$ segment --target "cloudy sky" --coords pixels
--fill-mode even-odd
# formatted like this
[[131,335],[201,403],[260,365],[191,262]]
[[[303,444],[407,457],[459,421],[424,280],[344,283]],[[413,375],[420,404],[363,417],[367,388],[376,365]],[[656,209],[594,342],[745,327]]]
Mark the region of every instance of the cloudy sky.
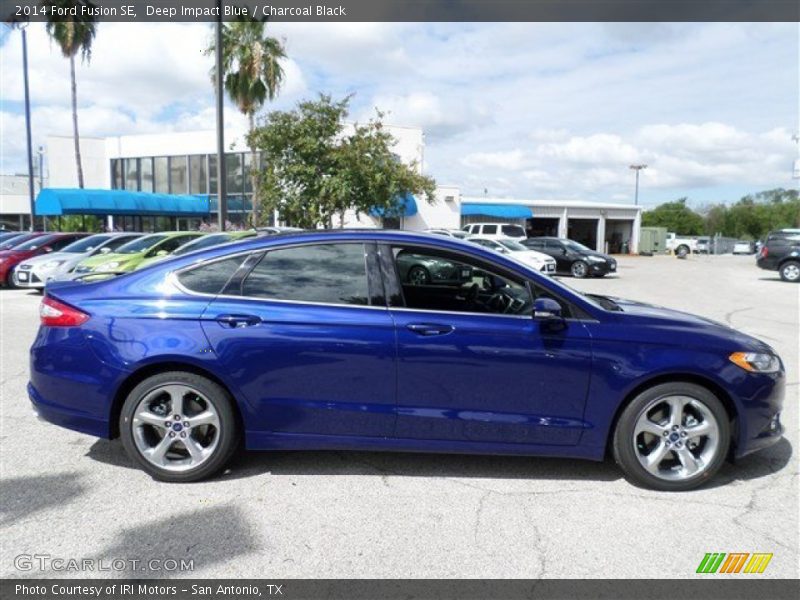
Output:
[[[353,95],[352,118],[365,120],[376,107],[386,112],[388,123],[421,126],[426,134],[425,170],[441,183],[459,185],[464,194],[527,198],[568,198],[628,202],[634,196],[631,163],[648,163],[642,174],[640,198],[645,206],[687,195],[693,205],[735,200],[746,193],[793,184],[790,171],[798,149],[791,137],[798,130],[800,59],[797,24],[314,24],[271,24],[272,34],[285,39],[288,57],[284,90],[272,108],[284,109],[319,92]],[[78,67],[79,118],[82,134],[97,136],[214,128],[213,93],[209,77],[210,59],[201,54],[212,33],[208,24],[138,24],[101,23],[90,64]],[[48,40],[41,23],[28,27],[34,144],[43,143],[48,134],[71,134],[68,63]],[[0,37],[0,174],[25,170],[20,35],[2,26]],[[232,107],[226,113],[228,136],[242,130],[244,123]]]

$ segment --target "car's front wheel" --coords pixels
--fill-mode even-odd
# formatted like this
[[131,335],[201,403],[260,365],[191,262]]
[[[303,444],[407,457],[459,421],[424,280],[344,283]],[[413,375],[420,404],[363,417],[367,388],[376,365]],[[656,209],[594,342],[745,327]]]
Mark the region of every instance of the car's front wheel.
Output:
[[628,479],[639,485],[666,491],[682,491],[695,488],[707,481],[720,469],[727,455],[730,439],[730,425],[724,406],[714,394],[704,387],[690,383],[677,382],[657,385],[641,393],[632,400],[621,414],[613,437],[613,453],[616,461]]
[[579,260],[574,262],[571,266],[570,270],[573,277],[578,278],[584,278],[588,276],[589,270],[588,264],[583,261]]
[[224,388],[207,378],[189,372],[175,371],[158,374],[141,381],[128,395],[122,408],[120,419],[120,434],[124,448],[131,458],[156,479],[172,482],[189,482],[199,480],[214,474],[228,462],[237,447],[239,431],[233,407],[233,400]]
[[788,261],[780,266],[780,275],[783,280],[789,282],[796,282],[800,281],[800,262],[794,261]]

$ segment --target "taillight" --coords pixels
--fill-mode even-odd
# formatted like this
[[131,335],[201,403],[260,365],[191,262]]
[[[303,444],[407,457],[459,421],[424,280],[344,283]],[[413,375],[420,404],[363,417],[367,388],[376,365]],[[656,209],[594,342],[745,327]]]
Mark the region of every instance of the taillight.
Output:
[[761,257],[764,258],[768,256],[768,249],[766,245],[762,247],[760,254]]
[[57,327],[67,327],[78,326],[84,323],[89,319],[89,315],[77,309],[56,300],[50,297],[45,297],[40,304],[40,321],[42,326]]

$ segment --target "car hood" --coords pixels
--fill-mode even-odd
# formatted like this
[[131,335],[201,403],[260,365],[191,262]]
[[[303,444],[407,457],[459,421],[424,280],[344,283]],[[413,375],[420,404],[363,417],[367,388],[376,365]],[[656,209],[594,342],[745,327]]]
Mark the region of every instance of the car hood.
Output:
[[[620,307],[621,311],[615,314],[622,315],[621,319],[633,319],[656,326],[684,329],[692,334],[697,335],[704,339],[712,338],[723,341],[724,345],[743,351],[762,351],[777,354],[770,346],[762,341],[734,329],[728,325],[717,321],[689,313],[659,306],[616,297],[607,297]],[[692,340],[686,340],[689,344]]]
[[118,253],[108,253],[91,257],[81,262],[81,265],[93,268],[106,263],[116,261],[122,263],[128,263],[134,261],[138,261],[142,259],[145,253],[122,254]]
[[25,260],[23,264],[34,266],[55,260],[60,260],[65,261],[79,259],[84,255],[80,253],[58,252],[52,252],[52,253],[36,256]]
[[8,250],[4,251],[0,251],[0,258],[4,258],[23,259],[36,253],[36,250],[21,251]]

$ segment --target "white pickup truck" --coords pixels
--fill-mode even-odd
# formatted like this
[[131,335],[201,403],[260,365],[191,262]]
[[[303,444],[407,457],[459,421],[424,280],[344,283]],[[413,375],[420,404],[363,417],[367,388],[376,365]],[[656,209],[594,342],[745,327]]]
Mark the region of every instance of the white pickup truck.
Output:
[[676,256],[683,258],[689,254],[697,252],[697,239],[692,238],[678,237],[676,233],[667,232],[666,249],[674,252]]

